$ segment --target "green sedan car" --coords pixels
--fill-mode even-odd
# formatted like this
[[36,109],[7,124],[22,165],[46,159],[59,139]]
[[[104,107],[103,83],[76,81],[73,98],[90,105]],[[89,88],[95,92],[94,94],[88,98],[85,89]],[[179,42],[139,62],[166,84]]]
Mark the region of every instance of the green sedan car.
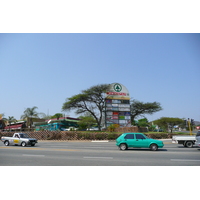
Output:
[[129,148],[129,147],[144,148],[149,148],[153,151],[155,151],[159,149],[157,148],[162,148],[164,145],[162,141],[157,140],[149,138],[145,135],[141,133],[123,133],[123,134],[119,136],[116,140],[116,144],[120,149],[121,150],[125,150]]

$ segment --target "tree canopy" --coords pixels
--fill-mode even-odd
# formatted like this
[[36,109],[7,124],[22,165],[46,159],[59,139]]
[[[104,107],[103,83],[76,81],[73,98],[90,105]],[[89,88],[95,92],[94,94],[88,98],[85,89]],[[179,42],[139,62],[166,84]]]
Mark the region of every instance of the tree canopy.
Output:
[[143,118],[136,121],[135,119],[134,122],[131,124],[139,127],[148,127],[149,125],[148,119],[147,118]]
[[27,126],[31,126],[29,127],[31,128],[33,121],[32,119],[33,117],[38,118],[39,113],[36,111],[37,107],[35,106],[31,108],[27,108],[24,112],[24,113],[21,117],[21,119],[25,120],[26,118],[27,122]]
[[163,117],[159,119],[154,121],[154,125],[155,124],[159,126],[163,129],[168,130],[171,132],[172,132],[174,126],[177,125],[182,125],[184,123],[184,119],[177,118]]
[[96,121],[93,116],[89,113],[85,113],[85,114],[84,116],[80,116],[77,118],[82,119],[78,122],[79,128],[79,129],[86,130],[86,129],[92,127],[95,123],[96,125]]
[[131,113],[131,118],[132,124],[136,118],[140,116],[143,116],[143,118],[145,114],[152,114],[161,110],[162,110],[162,108],[160,104],[161,103],[155,102],[152,103],[148,102],[146,103],[138,101],[139,100],[132,100],[130,105],[131,111],[130,109]]
[[55,119],[59,120],[59,118],[63,117],[63,114],[61,113],[58,113],[54,114],[52,117],[51,115],[51,119],[57,118]]
[[98,84],[100,85],[93,86],[86,90],[84,90],[79,94],[78,94],[66,99],[66,102],[63,104],[62,109],[64,111],[76,110],[76,114],[81,114],[87,112],[91,114],[94,118],[100,130],[103,114],[105,103],[104,93],[108,90],[109,86],[109,84]]

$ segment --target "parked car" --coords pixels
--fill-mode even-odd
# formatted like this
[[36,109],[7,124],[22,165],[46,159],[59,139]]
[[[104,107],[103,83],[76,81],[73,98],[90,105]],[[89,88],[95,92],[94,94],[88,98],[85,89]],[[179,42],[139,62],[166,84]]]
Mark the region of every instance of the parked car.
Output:
[[90,127],[92,128],[88,128],[87,130],[94,131],[98,131],[100,129],[97,127]]
[[149,138],[145,135],[141,133],[123,133],[123,134],[119,136],[116,140],[116,144],[119,148],[121,150],[125,150],[131,147],[142,148],[149,148],[153,151],[155,151],[159,148],[162,148],[164,145],[162,141]]
[[63,130],[66,131],[74,131],[79,129],[75,127],[70,127]]

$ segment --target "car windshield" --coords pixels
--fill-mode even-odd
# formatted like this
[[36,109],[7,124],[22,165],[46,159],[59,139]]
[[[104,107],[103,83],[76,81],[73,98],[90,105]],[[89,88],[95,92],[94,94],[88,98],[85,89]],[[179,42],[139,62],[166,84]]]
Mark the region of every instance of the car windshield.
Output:
[[26,134],[19,134],[21,138],[28,138],[30,137]]

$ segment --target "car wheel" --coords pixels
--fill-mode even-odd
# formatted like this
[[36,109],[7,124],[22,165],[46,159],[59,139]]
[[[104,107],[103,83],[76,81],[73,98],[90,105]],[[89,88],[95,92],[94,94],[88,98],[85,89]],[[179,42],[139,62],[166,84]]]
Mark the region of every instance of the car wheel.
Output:
[[185,144],[186,147],[191,148],[193,147],[193,142],[191,141],[187,141]]
[[5,146],[9,146],[9,141],[5,141],[4,144]]
[[150,149],[153,151],[157,151],[158,147],[156,144],[151,144]]
[[127,145],[123,143],[124,144],[120,144],[120,150],[124,151],[125,150],[127,149]]
[[26,142],[22,142],[21,145],[21,146],[25,147],[26,146]]

